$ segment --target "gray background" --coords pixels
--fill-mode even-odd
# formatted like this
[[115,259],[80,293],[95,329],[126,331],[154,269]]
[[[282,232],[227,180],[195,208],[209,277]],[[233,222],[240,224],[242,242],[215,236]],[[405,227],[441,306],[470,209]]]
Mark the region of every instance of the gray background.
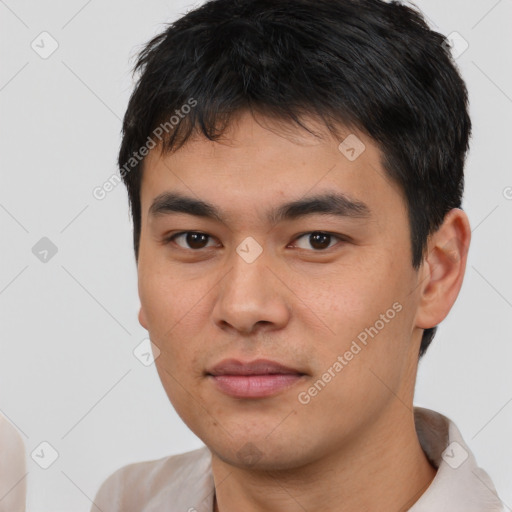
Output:
[[[1,174],[0,205],[1,254],[0,267],[0,409],[21,432],[27,446],[28,511],[87,511],[101,482],[117,468],[130,462],[153,459],[199,447],[202,443],[186,429],[169,404],[153,366],[144,366],[132,353],[147,334],[137,323],[138,302],[130,223],[125,190],[121,184],[100,201],[91,192],[114,173],[121,121],[132,86],[130,70],[138,48],[163,28],[163,23],[185,13],[192,4],[178,1],[0,1],[1,68],[0,73],[0,170]],[[510,64],[512,0],[452,1],[431,0],[416,3],[430,19],[431,26],[446,35],[457,31],[470,46],[456,59],[469,88],[474,134],[468,163],[464,207],[472,223],[473,237],[465,281],[458,300],[420,366],[415,404],[436,409],[454,420],[480,463],[490,474],[506,506],[512,507],[512,446],[510,440],[512,421],[512,326],[512,267],[512,180],[511,169],[512,68]],[[58,452],[58,459],[46,470],[39,467],[29,456],[45,440]],[[54,42],[40,32],[47,31],[60,46],[44,60],[31,46],[32,41],[40,53],[48,52]],[[55,255],[44,253],[46,236],[58,248]]]

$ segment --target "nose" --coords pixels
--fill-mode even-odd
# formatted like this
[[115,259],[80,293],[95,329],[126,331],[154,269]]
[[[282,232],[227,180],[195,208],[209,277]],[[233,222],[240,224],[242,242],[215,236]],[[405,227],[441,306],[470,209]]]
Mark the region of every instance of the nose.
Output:
[[220,283],[213,312],[214,321],[222,330],[231,330],[245,335],[254,334],[260,330],[273,330],[283,328],[289,321],[291,308],[286,296],[286,289],[271,269],[269,259],[265,255],[265,250],[253,263],[248,263],[234,251],[229,261],[230,271]]

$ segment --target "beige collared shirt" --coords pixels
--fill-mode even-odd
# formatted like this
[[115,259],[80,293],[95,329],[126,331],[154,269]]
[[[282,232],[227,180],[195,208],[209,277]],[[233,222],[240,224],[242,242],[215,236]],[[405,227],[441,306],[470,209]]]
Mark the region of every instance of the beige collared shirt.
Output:
[[[214,484],[211,468],[211,455],[207,447],[198,450],[157,460],[131,464],[116,471],[102,484],[90,512],[98,512],[98,508],[104,512],[213,512]],[[504,512],[505,508],[500,500],[488,475],[476,463],[475,459],[454,423],[444,416],[431,410],[415,407],[416,428],[421,445],[428,458],[437,469],[436,476],[429,487],[409,511],[414,512]]]
[[27,473],[25,459],[25,448],[23,440],[14,426],[0,413],[0,512],[25,512],[26,506],[26,479]]

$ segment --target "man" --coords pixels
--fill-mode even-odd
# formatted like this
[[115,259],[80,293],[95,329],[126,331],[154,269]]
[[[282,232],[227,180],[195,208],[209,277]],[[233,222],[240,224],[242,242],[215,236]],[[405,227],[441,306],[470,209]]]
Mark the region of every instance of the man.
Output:
[[420,14],[403,5],[375,0],[214,0],[188,13],[147,45],[135,67],[141,74],[125,115],[119,162],[131,203],[141,305],[139,321],[149,331],[159,375],[171,402],[189,428],[206,444],[205,449],[128,466],[111,475],[98,492],[92,511],[344,511],[496,511],[504,510],[489,477],[477,464],[454,424],[442,415],[412,406],[418,362],[456,299],[462,284],[470,241],[470,223],[461,208],[464,161],[470,133],[466,88],[452,61],[444,37],[428,28]]

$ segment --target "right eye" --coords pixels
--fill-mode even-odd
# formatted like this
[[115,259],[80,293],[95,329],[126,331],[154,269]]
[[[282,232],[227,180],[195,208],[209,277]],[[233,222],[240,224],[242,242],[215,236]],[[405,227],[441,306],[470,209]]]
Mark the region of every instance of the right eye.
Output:
[[180,247],[187,250],[188,249],[195,251],[209,247],[208,242],[212,240],[213,241],[211,236],[205,233],[192,231],[183,232],[177,233],[166,239],[166,243],[172,242],[176,243]]

